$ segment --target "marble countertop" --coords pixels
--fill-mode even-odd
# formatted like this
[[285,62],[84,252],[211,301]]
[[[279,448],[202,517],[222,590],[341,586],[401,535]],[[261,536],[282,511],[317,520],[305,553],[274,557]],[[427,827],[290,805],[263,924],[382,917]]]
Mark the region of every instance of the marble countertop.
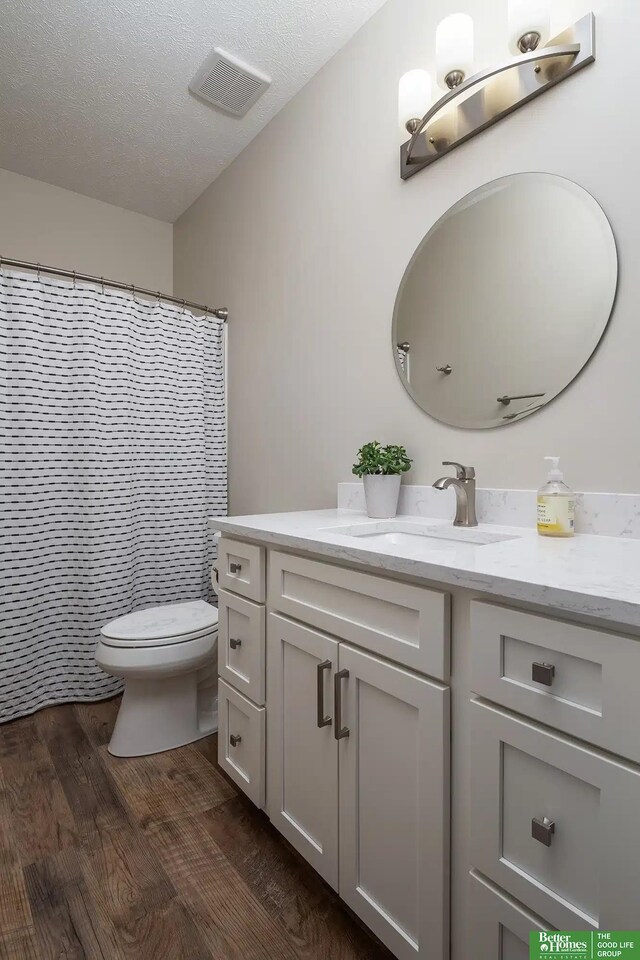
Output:
[[[510,540],[482,546],[414,536],[415,544],[382,546],[326,528],[370,522],[364,513],[354,510],[337,509],[209,519],[210,529],[272,547],[280,547],[346,563],[351,562],[372,567],[378,572],[387,571],[474,590],[508,599],[552,607],[558,610],[609,620],[635,628],[640,628],[640,540],[579,534],[570,539],[541,538],[530,528],[482,524],[477,529],[513,536]],[[451,528],[451,522],[419,516],[414,518],[418,523]],[[397,519],[412,520],[405,515]]]

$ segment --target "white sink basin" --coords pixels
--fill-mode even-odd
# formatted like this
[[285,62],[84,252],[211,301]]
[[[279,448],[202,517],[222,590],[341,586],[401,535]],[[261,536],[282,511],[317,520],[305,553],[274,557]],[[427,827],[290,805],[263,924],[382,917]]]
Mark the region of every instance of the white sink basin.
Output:
[[482,527],[466,528],[399,518],[398,519],[365,521],[353,524],[324,528],[323,532],[336,534],[347,537],[366,538],[368,543],[375,544],[399,546],[416,546],[419,538],[453,542],[457,544],[467,544],[474,547],[490,545],[519,538],[518,535],[497,533]]

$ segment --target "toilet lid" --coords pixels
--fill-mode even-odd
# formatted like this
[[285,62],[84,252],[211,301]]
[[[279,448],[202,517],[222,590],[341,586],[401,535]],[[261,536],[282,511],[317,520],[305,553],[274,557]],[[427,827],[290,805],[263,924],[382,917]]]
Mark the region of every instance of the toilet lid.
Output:
[[202,600],[162,605],[141,610],[116,619],[102,628],[101,633],[105,638],[123,641],[147,641],[151,646],[154,641],[158,643],[169,642],[179,642],[217,627],[218,619],[218,612],[217,608]]

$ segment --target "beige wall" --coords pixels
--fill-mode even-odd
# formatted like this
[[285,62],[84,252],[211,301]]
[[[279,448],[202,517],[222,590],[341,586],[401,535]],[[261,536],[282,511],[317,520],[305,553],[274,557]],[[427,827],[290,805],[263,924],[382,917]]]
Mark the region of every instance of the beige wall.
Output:
[[[544,478],[543,455],[562,454],[566,478],[579,490],[639,491],[640,331],[640,189],[637,175],[640,135],[634,91],[640,81],[640,67],[635,47],[640,25],[640,8],[634,0],[560,1],[554,5],[560,20],[594,9],[598,22],[598,62],[406,183],[398,176],[397,81],[404,70],[433,63],[433,32],[440,17],[460,8],[469,11],[476,21],[479,66],[505,56],[505,0],[391,0],[268,126],[175,225],[175,291],[182,296],[228,304],[230,311],[230,488],[233,513],[300,508],[334,504],[336,481],[347,478],[358,445],[373,438],[405,444],[416,460],[408,482],[427,483],[441,474],[443,458],[476,464],[480,485],[534,488]],[[522,170],[546,170],[576,180],[595,195],[612,222],[622,262],[615,314],[599,351],[575,384],[541,413],[503,429],[473,432],[443,426],[422,413],[405,393],[396,374],[390,344],[390,324],[396,291],[405,267],[424,233],[450,205],[487,180]]]
[[0,256],[31,261],[131,283],[166,293],[172,293],[172,225],[26,177],[0,169]]

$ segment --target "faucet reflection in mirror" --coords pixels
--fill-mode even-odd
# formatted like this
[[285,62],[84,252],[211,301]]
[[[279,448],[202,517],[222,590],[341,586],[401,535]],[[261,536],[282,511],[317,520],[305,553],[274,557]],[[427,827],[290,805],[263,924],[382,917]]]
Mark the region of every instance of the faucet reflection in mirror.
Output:
[[410,70],[400,78],[398,95],[400,127],[412,136],[401,146],[401,178],[406,179],[583,67],[595,61],[595,18],[591,12],[550,41],[550,0],[509,0],[508,48],[516,55],[499,64],[472,75],[474,58],[474,29],[471,17],[461,13],[448,16],[438,26],[436,32],[436,76],[438,85],[447,91],[438,101],[432,104],[432,81],[429,72],[423,69]]

